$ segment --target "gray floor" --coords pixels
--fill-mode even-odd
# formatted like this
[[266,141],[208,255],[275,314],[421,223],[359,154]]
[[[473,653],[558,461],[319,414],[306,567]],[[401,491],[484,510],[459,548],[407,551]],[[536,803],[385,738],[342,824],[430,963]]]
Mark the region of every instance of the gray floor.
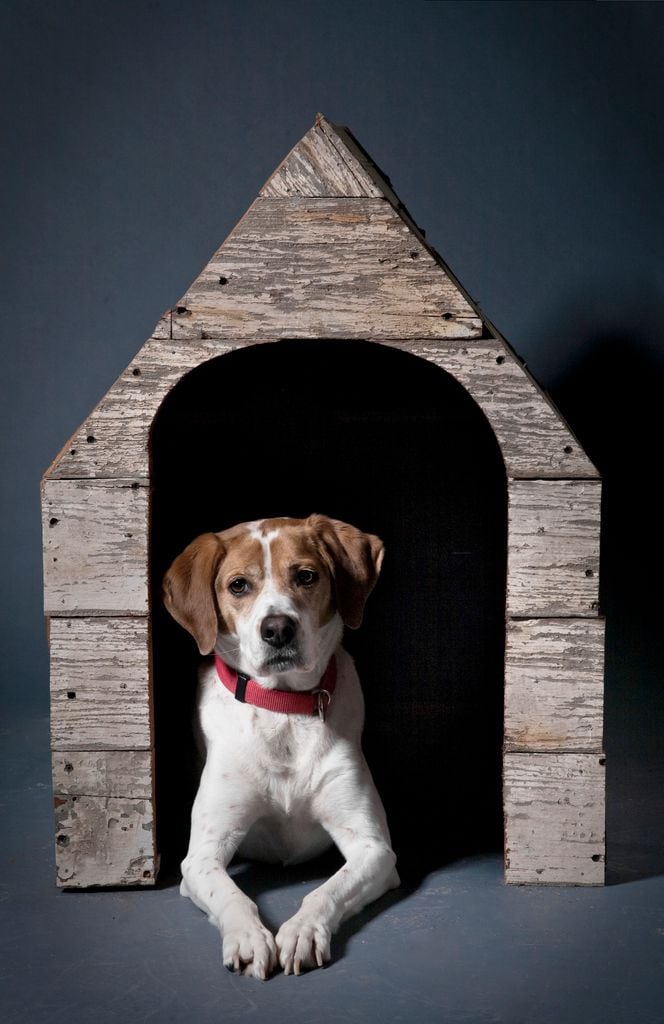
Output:
[[[634,822],[662,810],[663,777],[641,761],[642,779],[624,773],[625,785],[613,785],[610,803],[610,884],[600,889],[525,888],[504,886],[499,856],[463,859],[428,876],[418,888],[392,893],[347,926],[336,942],[334,960],[326,969],[298,978],[277,975],[267,983],[235,977],[222,968],[218,934],[173,884],[153,891],[62,893],[54,888],[47,720],[29,718],[2,730],[3,780],[0,994],[0,1020],[5,1024],[180,1022],[206,1022],[261,1020],[298,1024],[349,1021],[539,1024],[660,1024],[664,1019],[664,876],[653,874],[661,865],[660,828],[634,842]],[[255,894],[267,922],[275,925],[290,914],[324,869],[318,865],[299,874],[245,869],[245,885]]]

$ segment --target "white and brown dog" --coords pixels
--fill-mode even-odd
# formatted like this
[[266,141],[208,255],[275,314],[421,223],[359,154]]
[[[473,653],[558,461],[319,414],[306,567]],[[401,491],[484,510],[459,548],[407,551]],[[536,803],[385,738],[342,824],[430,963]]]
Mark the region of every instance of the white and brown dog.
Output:
[[[175,619],[194,636],[202,655],[215,655],[200,671],[198,717],[207,756],[193,808],[189,849],[182,866],[182,889],[222,932],[224,965],[264,980],[280,963],[286,974],[321,965],[330,959],[330,938],[341,922],[399,883],[385,813],[360,747],[365,704],[352,658],[340,647],[344,624],[356,629],[381,567],[384,546],[377,537],[319,514],[305,519],[268,519],[197,537],[174,562],[164,580],[164,602]],[[346,862],[330,879],[305,897],[298,912],[279,929],[275,939],[261,922],[256,905],[236,885],[226,870],[236,851],[251,858],[293,864],[315,856],[335,843]]]

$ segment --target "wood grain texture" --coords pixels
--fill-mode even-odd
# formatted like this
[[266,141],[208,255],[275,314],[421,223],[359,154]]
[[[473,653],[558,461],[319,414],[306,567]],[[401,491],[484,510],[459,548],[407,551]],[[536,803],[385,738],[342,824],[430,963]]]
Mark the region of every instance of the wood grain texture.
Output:
[[510,617],[596,616],[598,612],[598,588],[601,486],[600,481],[559,480],[513,480],[508,483],[509,522],[507,596],[507,612]]
[[605,852],[604,757],[597,754],[507,753],[504,758],[505,856],[506,882],[514,884],[526,883],[562,885],[602,885],[604,880]]
[[381,197],[381,193],[360,163],[341,141],[328,122],[318,118],[316,123],[296,145],[277,168],[259,194],[263,197],[281,198],[300,197]]
[[339,338],[477,337],[482,333],[482,320],[428,251],[390,205],[383,199],[263,199],[257,199],[174,309],[172,330],[174,339],[239,337],[267,340],[286,337]]
[[154,841],[154,814],[151,800],[80,795],[61,797],[56,795],[54,799],[55,809],[57,884],[66,888],[85,888],[95,886],[153,885],[157,874]]
[[148,490],[144,482],[133,480],[52,480],[42,484],[42,516],[44,552],[45,613],[49,615],[148,614],[147,562],[148,539],[147,534]]
[[[192,340],[184,344],[165,339],[150,338],[76,433],[48,474],[50,479],[123,478],[147,478],[149,474],[149,435],[152,422],[162,402],[170,390],[188,371],[205,362],[229,352],[233,347],[241,347],[241,341],[237,346],[215,340]],[[87,442],[87,437],[94,437],[94,442]]]
[[[357,140],[348,127],[335,124],[326,119],[323,115],[319,115],[317,121],[322,131],[337,149],[341,152],[348,163],[352,166],[358,165],[364,175],[373,186],[377,195],[387,199],[405,218],[413,223],[402,202],[393,189],[391,182]],[[423,235],[419,228],[415,229]]]
[[425,233],[416,223],[392,187],[390,182],[348,128],[330,122],[322,114],[318,114],[313,129],[297,144],[278,168],[260,193],[260,197],[275,198],[356,198],[365,197],[382,198],[388,201],[397,214],[424,246],[436,262],[464,294],[463,288],[439,254],[425,240]]
[[530,751],[601,751],[603,734],[603,679],[605,622],[599,618],[519,620],[508,622],[506,645],[505,706],[505,745],[507,750]]
[[[505,460],[508,475],[517,478],[542,477],[597,477],[597,472],[570,430],[513,355],[499,341],[439,344],[419,340],[383,342],[434,362],[457,379],[479,404],[495,432]],[[204,362],[253,343],[193,339],[185,345],[150,338],[76,434],[50,472],[52,479],[148,477],[149,471],[148,439],[152,421],[168,392],[190,370]],[[96,438],[93,443],[86,442],[89,436]]]
[[418,340],[387,343],[433,362],[458,380],[479,405],[495,433],[505,461],[507,474],[514,478],[598,477],[597,470],[587,457],[566,423],[509,348],[496,340],[449,344]]
[[99,618],[52,618],[51,623],[50,648],[51,670],[51,742],[53,748],[70,750],[149,749],[152,743],[150,715],[148,618]]
[[53,790],[56,795],[117,797],[151,799],[153,791],[153,753],[149,750],[132,751],[128,750],[57,750],[52,753]]

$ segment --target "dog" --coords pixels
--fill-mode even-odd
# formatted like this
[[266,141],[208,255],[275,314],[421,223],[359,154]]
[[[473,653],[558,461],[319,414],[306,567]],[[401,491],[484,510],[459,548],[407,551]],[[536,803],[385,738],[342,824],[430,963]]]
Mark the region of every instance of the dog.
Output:
[[[365,603],[379,576],[384,552],[383,541],[346,523],[318,514],[304,519],[278,518],[240,524],[224,531],[200,535],[175,560],[164,578],[164,601],[173,618],[192,634],[202,655],[214,655],[200,670],[196,718],[205,749],[205,761],[192,811],[189,849],[182,865],[181,893],[190,898],[222,932],[224,965],[233,971],[265,980],[280,964],[286,975],[321,966],[330,960],[331,937],[343,921],[400,883],[385,812],[360,746],[365,706],[354,662],[341,645],[344,625],[356,630],[361,624]],[[282,925],[274,937],[260,919],[256,905],[237,886],[226,870],[235,854],[288,865],[315,857],[335,843],[346,863],[323,884],[305,897],[297,913]]]

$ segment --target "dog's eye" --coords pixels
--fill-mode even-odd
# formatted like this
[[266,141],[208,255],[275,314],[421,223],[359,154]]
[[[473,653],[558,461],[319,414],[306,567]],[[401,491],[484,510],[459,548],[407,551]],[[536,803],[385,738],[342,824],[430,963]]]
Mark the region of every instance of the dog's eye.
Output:
[[301,586],[310,586],[318,579],[318,575],[315,571],[308,569],[300,569],[297,573],[296,578],[297,584]]
[[234,595],[239,596],[247,593],[250,588],[249,582],[244,578],[240,577],[232,580],[229,585],[229,589]]

